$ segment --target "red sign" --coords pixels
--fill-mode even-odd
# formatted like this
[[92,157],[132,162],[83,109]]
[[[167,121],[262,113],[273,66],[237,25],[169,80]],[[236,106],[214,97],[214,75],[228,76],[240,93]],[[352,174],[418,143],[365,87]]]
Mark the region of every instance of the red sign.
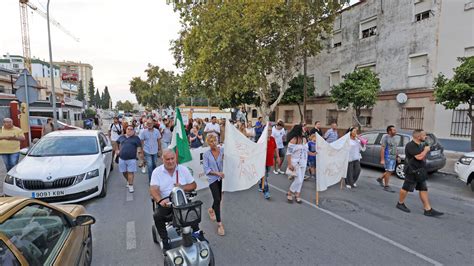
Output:
[[78,74],[76,73],[62,73],[62,77],[61,75],[63,81],[76,81],[77,83],[78,79]]

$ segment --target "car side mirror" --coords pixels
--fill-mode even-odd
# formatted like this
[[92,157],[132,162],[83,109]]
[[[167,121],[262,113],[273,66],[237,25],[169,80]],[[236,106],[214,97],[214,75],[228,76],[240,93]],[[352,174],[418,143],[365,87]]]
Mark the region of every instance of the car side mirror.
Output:
[[90,225],[95,224],[96,221],[94,217],[90,215],[84,214],[77,216],[74,221],[74,225],[77,226],[86,226]]
[[20,154],[26,156],[28,152],[29,148],[24,148],[20,150]]
[[110,146],[106,146],[103,151],[102,153],[107,153],[112,151],[114,149]]

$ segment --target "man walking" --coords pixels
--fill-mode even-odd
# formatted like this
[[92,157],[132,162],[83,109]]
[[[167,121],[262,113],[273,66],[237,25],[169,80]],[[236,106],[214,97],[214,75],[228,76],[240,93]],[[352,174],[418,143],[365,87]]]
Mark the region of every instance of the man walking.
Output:
[[263,132],[264,128],[263,119],[262,117],[258,117],[258,119],[256,123],[254,128],[255,132],[255,142],[259,142],[258,141]]
[[6,168],[7,173],[11,169],[17,164],[19,160],[20,142],[26,139],[21,129],[13,125],[13,120],[9,118],[3,118],[3,125],[0,132],[0,155],[1,155]]
[[332,122],[331,124],[331,128],[327,130],[324,136],[324,139],[329,143],[331,143],[335,141],[339,138],[337,128],[337,124],[336,122]]
[[394,192],[389,185],[389,181],[390,177],[395,170],[397,157],[398,155],[397,148],[399,144],[399,140],[400,138],[396,136],[397,132],[395,126],[389,125],[386,130],[388,134],[384,136],[381,141],[380,158],[380,164],[384,165],[385,171],[381,178],[377,178],[377,182],[383,187],[385,191]]
[[419,191],[419,196],[423,204],[424,210],[424,215],[434,217],[443,215],[443,213],[435,210],[431,207],[428,196],[428,190],[426,181],[427,175],[425,158],[430,150],[429,145],[425,142],[426,134],[423,130],[415,130],[413,133],[413,140],[408,143],[405,148],[405,153],[407,161],[408,167],[405,172],[405,179],[402,187],[400,191],[399,200],[396,206],[399,209],[409,214],[410,210],[405,204],[405,200],[409,192],[413,192],[415,189]]
[[[141,142],[139,137],[135,135],[134,129],[132,125],[126,127],[126,134],[121,136],[117,141],[118,145],[117,153],[119,157],[119,170],[127,181],[127,187],[130,193],[134,192],[133,182],[134,180],[134,174],[137,170],[137,151],[141,146]],[[140,159],[144,161],[143,155],[139,150]]]
[[153,170],[158,166],[156,165],[160,144],[161,135],[159,130],[155,129],[153,120],[151,118],[146,121],[145,126],[146,124],[146,129],[144,129],[139,133],[139,137],[141,141],[148,172],[148,177],[150,181]]
[[273,170],[274,174],[284,174],[285,172],[281,170],[282,165],[285,157],[284,143],[284,139],[286,136],[286,131],[284,127],[284,124],[282,120],[279,120],[275,126],[272,129],[271,135],[273,136],[277,145],[278,151],[279,156],[280,160],[277,160],[275,169]]
[[110,127],[108,133],[110,139],[113,147],[112,157],[115,162],[115,152],[118,148],[117,143],[117,141],[122,134],[123,132],[122,124],[119,122],[119,118],[118,117],[114,117],[113,122]]

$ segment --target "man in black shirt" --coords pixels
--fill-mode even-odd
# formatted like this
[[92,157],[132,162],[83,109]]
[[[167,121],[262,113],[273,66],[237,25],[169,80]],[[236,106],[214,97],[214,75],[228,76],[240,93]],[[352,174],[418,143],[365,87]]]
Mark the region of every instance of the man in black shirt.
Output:
[[413,140],[408,143],[405,148],[406,164],[409,166],[405,168],[405,180],[400,192],[399,201],[396,206],[399,209],[405,212],[410,212],[410,209],[407,208],[404,202],[407,196],[408,192],[413,192],[415,188],[419,191],[419,195],[424,207],[424,215],[434,217],[443,215],[443,213],[435,210],[431,207],[428,196],[428,191],[426,182],[427,174],[425,167],[425,159],[430,150],[429,144],[425,143],[426,133],[422,130],[415,130],[413,133]]
[[317,133],[321,136],[323,136],[322,132],[320,128],[321,124],[320,121],[316,121],[314,125],[316,126],[314,128],[310,130],[309,135],[313,135],[313,134]]

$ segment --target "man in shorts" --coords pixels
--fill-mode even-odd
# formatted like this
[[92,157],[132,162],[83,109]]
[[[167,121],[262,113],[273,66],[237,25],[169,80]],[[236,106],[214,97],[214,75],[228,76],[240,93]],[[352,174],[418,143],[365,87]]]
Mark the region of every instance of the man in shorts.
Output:
[[400,191],[399,200],[396,206],[399,209],[409,214],[410,210],[405,204],[405,200],[409,192],[413,192],[415,189],[419,191],[419,196],[423,204],[424,210],[424,215],[427,216],[434,217],[443,215],[443,213],[435,210],[431,207],[428,196],[428,190],[426,181],[427,175],[425,158],[430,151],[429,145],[425,142],[426,134],[423,130],[415,130],[413,133],[413,140],[408,143],[405,148],[405,153],[408,166],[406,170],[404,183]]
[[122,124],[119,122],[119,118],[118,117],[114,117],[113,122],[110,127],[109,130],[108,134],[112,144],[113,148],[112,157],[114,161],[115,159],[115,151],[116,151],[118,147],[117,144],[117,140],[119,139],[123,132]]
[[285,174],[285,172],[281,169],[285,156],[285,150],[284,141],[286,137],[286,130],[285,130],[283,121],[279,120],[276,125],[272,128],[272,134],[271,134],[274,138],[277,145],[278,151],[278,153],[280,160],[276,162],[276,166],[274,169],[274,174]]
[[385,171],[381,178],[377,178],[377,182],[383,187],[385,191],[392,192],[396,192],[389,187],[389,181],[390,177],[395,170],[396,166],[398,153],[397,150],[399,143],[400,138],[396,134],[397,132],[395,126],[389,125],[386,130],[388,134],[384,136],[381,141],[380,158],[380,164],[384,165]]
[[134,174],[137,170],[137,150],[141,160],[144,161],[144,157],[142,152],[137,149],[142,147],[141,141],[139,137],[135,135],[134,129],[132,125],[126,126],[126,134],[121,136],[117,141],[118,145],[117,153],[119,157],[119,170],[127,181],[127,187],[129,192],[132,193],[134,192],[133,182],[134,180]]

